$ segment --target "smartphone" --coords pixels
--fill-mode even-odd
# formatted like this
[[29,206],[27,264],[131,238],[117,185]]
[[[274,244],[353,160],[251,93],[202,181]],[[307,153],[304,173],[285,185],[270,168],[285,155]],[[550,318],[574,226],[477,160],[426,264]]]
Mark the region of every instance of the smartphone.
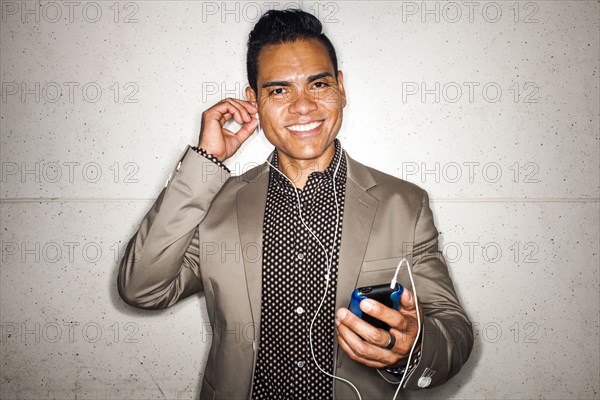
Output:
[[398,310],[400,309],[400,298],[404,289],[398,282],[395,288],[391,288],[389,284],[380,285],[357,288],[352,294],[349,310],[357,316],[361,318],[366,322],[380,329],[389,330],[390,328],[388,324],[365,313],[363,313],[359,306],[360,302],[364,299],[369,298],[377,301],[388,307]]

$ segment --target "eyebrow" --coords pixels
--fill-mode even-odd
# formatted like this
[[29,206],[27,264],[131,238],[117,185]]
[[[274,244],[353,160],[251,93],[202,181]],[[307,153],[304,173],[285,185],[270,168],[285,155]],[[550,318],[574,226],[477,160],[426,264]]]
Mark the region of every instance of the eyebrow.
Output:
[[[288,81],[269,81],[269,82],[262,83],[261,88],[266,88],[275,86],[279,86],[288,87],[292,84]],[[325,71],[310,76],[307,78],[307,82],[309,82],[309,83],[322,78],[329,77],[333,78],[333,75],[329,72]]]

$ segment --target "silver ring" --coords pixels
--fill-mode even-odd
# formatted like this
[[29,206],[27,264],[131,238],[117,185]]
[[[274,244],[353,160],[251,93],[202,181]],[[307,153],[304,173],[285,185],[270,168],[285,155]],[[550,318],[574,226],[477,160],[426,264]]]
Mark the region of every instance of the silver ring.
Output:
[[392,350],[396,343],[396,339],[395,337],[392,333],[388,331],[388,333],[390,336],[390,340],[387,346],[385,346],[385,349]]

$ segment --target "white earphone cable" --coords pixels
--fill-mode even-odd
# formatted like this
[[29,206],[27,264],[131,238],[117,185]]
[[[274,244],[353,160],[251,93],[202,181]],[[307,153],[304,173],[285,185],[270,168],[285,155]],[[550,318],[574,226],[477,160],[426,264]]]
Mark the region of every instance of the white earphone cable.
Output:
[[360,393],[354,384],[350,381],[332,374],[326,371],[321,367],[316,359],[314,352],[314,348],[312,338],[312,330],[316,319],[322,308],[329,289],[330,275],[333,258],[333,254],[337,240],[340,219],[339,206],[337,199],[336,178],[341,162],[342,157],[344,157],[343,151],[340,146],[340,157],[334,171],[332,180],[333,184],[333,191],[336,208],[336,224],[334,232],[334,239],[332,245],[331,254],[328,253],[326,248],[310,227],[306,223],[302,215],[300,197],[291,179],[284,174],[267,160],[268,164],[288,180],[292,186],[296,195],[298,206],[299,217],[303,225],[314,238],[322,249],[325,255],[327,268],[325,277],[326,281],[326,286],[317,310],[312,318],[309,330],[309,343],[313,361],[319,370],[326,375],[344,382],[350,385],[356,392],[360,400],[362,400]]
[[412,269],[408,261],[404,257],[398,265],[393,280],[392,278],[393,285],[395,288],[398,273],[400,269],[403,262],[405,262],[408,270],[413,292],[416,312],[417,314],[417,334],[410,351],[406,365],[405,370],[399,383],[398,382],[398,387],[392,400],[396,400],[396,399],[408,373],[411,363],[413,354],[418,341],[421,334],[421,319],[419,310],[419,306],[417,292],[412,272]]
[[[292,180],[267,160],[266,161],[272,168],[288,180],[292,187],[296,196],[300,221],[307,230],[315,239],[325,254],[327,268],[325,277],[326,281],[325,289],[317,310],[312,318],[309,330],[309,343],[313,361],[319,370],[326,375],[349,384],[358,395],[359,400],[363,399],[357,387],[350,381],[344,378],[332,374],[326,371],[320,366],[315,357],[312,339],[312,330],[316,319],[322,308],[329,289],[330,277],[330,272],[339,228],[340,216],[336,187],[336,176],[340,166],[342,157],[344,157],[343,150],[340,145],[340,157],[334,171],[332,180],[333,184],[333,191],[336,208],[336,224],[334,234],[334,239],[332,245],[331,253],[328,253],[326,247],[307,224],[303,218],[300,198],[297,190]],[[413,291],[416,310],[417,310],[417,319],[418,329],[416,338],[410,350],[407,362],[407,366],[400,381],[398,382],[393,382],[389,380],[377,369],[380,375],[387,381],[399,385],[393,398],[395,400],[403,384],[408,372],[408,366],[410,365],[417,342],[421,332],[421,324],[416,287],[414,281],[410,265],[404,257],[398,265],[390,286],[394,288],[397,280],[397,276],[403,262],[406,263]],[[260,123],[257,128],[260,129]]]

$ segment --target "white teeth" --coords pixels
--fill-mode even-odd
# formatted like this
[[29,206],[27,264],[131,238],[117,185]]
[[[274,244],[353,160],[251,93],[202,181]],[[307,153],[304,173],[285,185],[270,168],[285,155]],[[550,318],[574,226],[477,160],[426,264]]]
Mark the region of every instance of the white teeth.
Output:
[[288,129],[295,131],[305,132],[314,129],[322,124],[322,121],[318,121],[320,122],[315,122],[307,124],[289,126]]

